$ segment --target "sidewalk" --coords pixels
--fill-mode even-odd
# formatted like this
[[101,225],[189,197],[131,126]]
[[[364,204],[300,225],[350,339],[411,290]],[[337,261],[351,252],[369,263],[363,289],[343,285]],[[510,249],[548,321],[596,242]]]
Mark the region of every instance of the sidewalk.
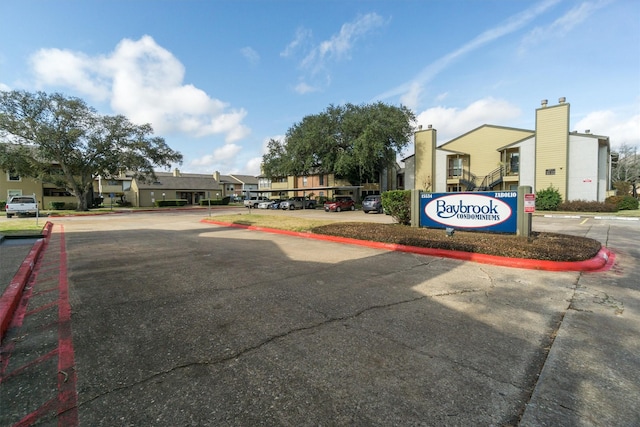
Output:
[[[2,244],[2,256],[1,271],[3,280],[19,267],[2,298],[14,298],[18,303],[10,318],[6,318],[7,300],[2,308],[6,333],[0,346],[0,400],[2,407],[0,414],[0,425],[32,425],[48,419],[57,419],[58,425],[73,426],[78,424],[77,413],[77,399],[75,365],[71,329],[71,314],[66,276],[66,253],[64,236],[59,225],[53,233],[52,224],[48,222],[44,239],[40,239],[32,248],[27,245],[12,245]],[[26,252],[26,248],[30,249],[24,261],[20,264],[17,260]],[[20,299],[13,296],[13,292],[19,292]]]

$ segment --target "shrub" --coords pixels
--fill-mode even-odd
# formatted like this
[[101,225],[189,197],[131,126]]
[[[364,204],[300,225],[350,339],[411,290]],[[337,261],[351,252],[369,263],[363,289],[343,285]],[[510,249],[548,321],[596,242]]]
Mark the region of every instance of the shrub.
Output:
[[63,210],[65,206],[65,202],[59,201],[53,201],[49,203],[49,205],[50,209],[59,210]]
[[6,204],[6,200],[0,200],[0,211],[5,211]]
[[399,224],[410,225],[411,221],[411,190],[395,190],[384,192],[381,196],[382,204],[386,212],[394,218]]
[[605,202],[601,202],[580,200],[576,200],[574,201],[567,201],[562,203],[558,206],[558,210],[564,211],[575,212],[616,212],[617,210],[616,206]]
[[219,205],[228,205],[230,202],[231,198],[230,196],[226,196],[221,199],[203,199],[199,201],[200,206]]
[[180,206],[184,206],[188,203],[186,199],[171,199],[169,200],[159,200],[155,202],[156,206],[159,207]]
[[562,201],[562,197],[559,192],[559,190],[551,186],[546,189],[536,192],[536,210],[546,210],[553,211],[558,209],[558,207]]
[[624,196],[612,196],[608,197],[605,201],[606,203],[615,206],[619,210],[634,210],[638,209],[639,205],[638,200],[631,196],[626,195]]

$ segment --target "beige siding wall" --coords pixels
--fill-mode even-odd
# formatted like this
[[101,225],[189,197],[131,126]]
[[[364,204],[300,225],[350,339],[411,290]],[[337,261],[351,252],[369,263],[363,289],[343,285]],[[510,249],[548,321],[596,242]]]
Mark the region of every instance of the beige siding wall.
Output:
[[9,194],[16,195],[14,194],[23,195],[32,195],[34,193],[40,204],[40,209],[42,209],[42,198],[43,194],[41,182],[31,178],[23,177],[16,181],[10,181],[8,172],[0,169],[0,200],[8,200]]
[[497,149],[524,138],[533,135],[533,132],[516,129],[488,126],[483,126],[450,142],[441,147],[450,150],[465,153],[470,156],[469,170],[478,177],[478,185],[486,175],[500,167],[501,158],[500,153]]
[[567,179],[569,127],[569,103],[563,103],[556,106],[540,108],[536,110],[536,176],[535,191],[545,190],[551,186],[558,189],[562,197],[566,200],[567,194]]
[[435,129],[420,130],[414,134],[415,160],[415,175],[414,188],[427,191],[433,191],[434,185],[434,175],[435,167],[434,162],[437,133]]

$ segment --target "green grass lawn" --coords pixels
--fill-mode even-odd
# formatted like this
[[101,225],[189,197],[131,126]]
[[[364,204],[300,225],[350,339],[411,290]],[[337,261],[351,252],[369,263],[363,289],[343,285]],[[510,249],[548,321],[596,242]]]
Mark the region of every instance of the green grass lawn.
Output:
[[47,221],[47,217],[40,217],[38,218],[32,217],[26,218],[13,218],[9,220],[0,222],[0,234],[5,236],[12,235],[37,235],[41,234],[43,228]]

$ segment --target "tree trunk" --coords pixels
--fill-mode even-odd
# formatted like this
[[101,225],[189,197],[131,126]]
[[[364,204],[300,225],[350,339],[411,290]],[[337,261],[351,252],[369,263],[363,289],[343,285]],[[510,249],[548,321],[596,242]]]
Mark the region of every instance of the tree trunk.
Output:
[[76,211],[88,211],[88,204],[87,197],[88,193],[83,190],[76,193],[77,205]]

